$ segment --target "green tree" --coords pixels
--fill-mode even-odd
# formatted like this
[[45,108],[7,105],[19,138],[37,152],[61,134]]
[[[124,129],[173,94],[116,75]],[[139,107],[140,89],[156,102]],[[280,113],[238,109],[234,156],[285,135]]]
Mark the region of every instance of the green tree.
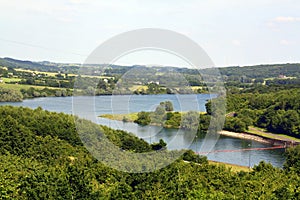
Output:
[[240,119],[236,117],[227,117],[225,121],[224,128],[226,130],[237,132],[244,132],[248,129],[247,124]]
[[195,111],[188,111],[187,113],[183,114],[182,120],[181,127],[188,130],[198,130],[199,124],[199,113]]
[[284,164],[284,169],[288,171],[294,171],[300,175],[300,147],[298,144],[298,146],[290,148],[289,147],[285,154],[286,156],[286,160]]
[[161,102],[160,105],[164,106],[166,111],[169,112],[174,110],[173,105],[171,101],[164,101],[166,102]]
[[160,139],[158,143],[155,143],[151,144],[152,150],[156,150],[155,151],[159,150],[166,149],[167,143],[163,141],[165,140],[161,139]]
[[138,114],[138,118],[133,122],[140,124],[141,125],[148,125],[151,121],[150,114],[147,112],[141,111],[143,112],[139,112]]

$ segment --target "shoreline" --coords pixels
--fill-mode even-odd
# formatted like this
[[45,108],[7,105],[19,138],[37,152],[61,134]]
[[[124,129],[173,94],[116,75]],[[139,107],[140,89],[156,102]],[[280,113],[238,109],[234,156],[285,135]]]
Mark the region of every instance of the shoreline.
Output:
[[274,146],[277,146],[282,145],[286,147],[292,147],[300,144],[300,142],[294,140],[281,138],[271,138],[253,134],[251,133],[240,133],[229,131],[223,130],[218,133],[221,135],[222,135],[230,137],[243,139],[256,141],[261,143],[270,144]]
[[[262,135],[249,132],[242,132],[244,133],[235,132],[224,130],[217,132],[221,135],[236,138],[248,140],[252,140],[258,142],[266,144],[270,144],[276,146],[283,145],[287,147],[298,145],[300,145],[300,139],[298,140],[295,138],[285,138],[281,136],[276,135],[278,134],[264,132],[265,135]],[[132,113],[130,114],[104,114],[97,117],[107,118],[105,119],[107,119],[120,121],[134,123],[134,121],[137,117],[137,113]],[[159,124],[150,124],[148,125],[157,126],[162,126]],[[172,127],[162,127],[165,128],[174,128]],[[126,121],[124,121],[124,116],[126,119]]]
[[274,144],[269,140],[260,136],[253,135],[248,133],[240,133],[234,132],[223,130],[219,132],[217,132],[221,135],[222,135],[235,138],[251,140],[256,141],[261,143],[270,144]]

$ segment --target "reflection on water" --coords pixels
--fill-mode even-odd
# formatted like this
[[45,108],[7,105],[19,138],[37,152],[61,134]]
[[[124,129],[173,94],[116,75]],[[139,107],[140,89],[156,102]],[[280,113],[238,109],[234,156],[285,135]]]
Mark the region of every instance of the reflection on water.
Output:
[[[160,138],[166,141],[168,149],[191,149],[197,152],[201,150],[203,146],[204,136],[199,136],[194,138],[192,134],[187,131],[172,129],[165,129],[161,127],[151,126],[145,126],[143,127],[133,123],[126,123],[118,121],[114,121],[96,117],[101,114],[110,113],[119,113],[138,112],[143,110],[147,111],[152,110],[162,101],[168,100],[173,101],[174,109],[178,111],[183,111],[194,110],[205,111],[205,101],[211,98],[209,94],[203,94],[199,95],[147,95],[143,96],[139,95],[109,96],[85,97],[75,97],[80,99],[80,101],[74,101],[81,103],[82,109],[84,109],[84,114],[78,113],[80,117],[88,118],[97,123],[111,127],[115,129],[119,129],[131,132],[149,143],[158,142]],[[271,163],[275,166],[282,167],[283,163],[285,159],[283,155],[284,150],[280,149],[259,151],[222,152],[212,152],[218,150],[236,150],[248,148],[270,147],[270,145],[248,140],[237,139],[224,136],[220,136],[216,144],[207,156],[212,160],[246,166],[253,166],[263,160]],[[5,102],[0,105],[6,105],[21,106],[33,108],[41,107],[46,110],[59,112],[63,112],[69,114],[73,114],[72,103],[72,97],[47,97],[28,100],[21,102],[11,103]],[[96,102],[89,109],[86,105],[87,102]],[[206,143],[210,142],[207,138]]]
[[[251,151],[229,152],[215,152],[213,151],[226,150],[237,150],[251,148],[258,148],[271,147],[271,145],[255,142],[257,141],[246,140],[224,136],[221,135],[218,141],[212,150],[208,151],[212,153],[204,154],[211,160],[229,163],[246,166],[249,166],[249,160],[252,167],[258,163],[263,160],[269,162],[278,167],[282,167],[284,160],[284,149],[278,149],[259,151]],[[165,129],[160,127],[152,126],[145,126],[143,127],[133,123],[127,122],[114,121],[106,119],[100,118],[99,121],[102,124],[115,128],[131,132],[150,143],[157,142],[162,138],[168,144],[167,148],[171,150],[178,149],[191,149],[196,152],[199,152],[203,144],[204,139],[204,135],[197,136],[196,138],[191,137],[188,131],[183,132],[176,129]],[[208,153],[205,150],[204,153]],[[191,139],[193,141],[191,144]]]

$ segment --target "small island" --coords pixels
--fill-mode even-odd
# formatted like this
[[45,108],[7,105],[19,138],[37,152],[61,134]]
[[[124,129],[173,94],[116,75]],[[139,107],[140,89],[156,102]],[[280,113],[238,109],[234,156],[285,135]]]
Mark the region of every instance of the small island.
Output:
[[171,101],[164,101],[159,104],[153,112],[148,112],[142,111],[137,113],[121,114],[105,114],[98,116],[100,117],[126,122],[133,122],[143,126],[147,125],[160,126],[165,128],[169,128],[189,130],[193,130],[196,128],[199,133],[202,133],[207,130],[210,122],[210,116],[206,114],[208,113],[195,111],[182,112],[174,111],[173,105]]

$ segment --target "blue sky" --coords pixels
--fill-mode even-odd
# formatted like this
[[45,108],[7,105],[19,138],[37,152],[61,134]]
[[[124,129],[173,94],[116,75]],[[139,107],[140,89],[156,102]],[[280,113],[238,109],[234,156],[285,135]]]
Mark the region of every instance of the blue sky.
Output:
[[[208,54],[217,66],[224,66],[249,65],[265,63],[287,63],[300,62],[300,1],[296,0],[201,0],[189,0],[185,1],[175,0],[94,0],[19,0],[0,0],[0,57],[12,57],[21,59],[38,61],[47,60],[57,62],[70,62],[83,63],[87,56],[100,44],[110,38],[123,32],[141,28],[158,28],[167,29],[181,33],[198,43]],[[184,65],[177,59],[151,52],[145,52],[129,56],[116,62],[120,64],[145,64]]]

